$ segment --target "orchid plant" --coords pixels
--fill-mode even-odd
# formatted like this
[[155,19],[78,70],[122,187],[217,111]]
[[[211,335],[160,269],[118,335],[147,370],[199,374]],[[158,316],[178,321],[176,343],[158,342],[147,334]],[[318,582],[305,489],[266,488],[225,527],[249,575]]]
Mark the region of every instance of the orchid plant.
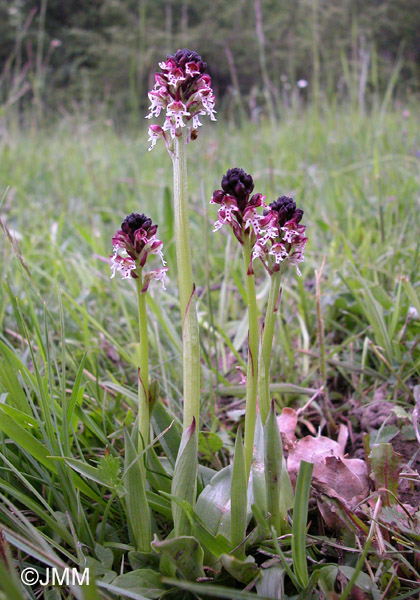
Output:
[[[255,569],[255,563],[246,555],[247,543],[246,532],[249,519],[248,504],[254,502],[254,516],[264,532],[272,526],[273,535],[279,535],[287,529],[287,512],[293,503],[293,493],[283,458],[281,437],[269,391],[270,359],[280,287],[280,278],[287,263],[295,266],[300,276],[299,265],[303,260],[306,241],[305,226],[301,224],[303,211],[297,208],[293,199],[284,196],[267,206],[263,193],[254,193],[254,178],[241,168],[230,168],[222,178],[221,187],[212,194],[211,203],[219,206],[214,232],[229,225],[243,252],[243,268],[246,285],[249,323],[244,440],[238,430],[232,467],[228,467],[226,474],[230,498],[228,511],[230,528],[211,543],[212,535],[205,524],[215,500],[207,500],[220,484],[212,480],[199,496],[197,506],[198,472],[198,434],[200,422],[200,348],[195,289],[190,249],[187,176],[187,147],[197,128],[201,126],[200,116],[208,116],[215,121],[214,97],[206,64],[196,52],[185,49],[178,51],[159,64],[161,71],[155,74],[155,87],[149,93],[150,111],[146,118],[158,118],[164,113],[163,125],[151,124],[149,128],[150,151],[161,138],[173,162],[175,238],[182,331],[183,395],[183,431],[172,473],[167,473],[150,448],[150,421],[151,403],[148,372],[148,346],[145,296],[152,279],[164,283],[167,269],[162,252],[162,241],[157,238],[157,226],[143,214],[132,213],[123,222],[113,240],[114,252],[111,258],[112,278],[118,270],[123,279],[134,279],[137,285],[140,335],[140,359],[138,383],[138,428],[139,434],[137,476],[132,475],[127,496],[127,510],[132,523],[133,536],[139,550],[147,552],[152,548],[168,558],[187,579],[204,577],[203,556],[212,570],[222,567],[235,576],[239,564],[248,578]],[[159,489],[159,495],[170,499],[174,533],[165,540],[151,539],[152,519],[147,493],[148,483],[148,463],[153,473],[171,477],[170,489]],[[254,268],[260,260],[272,279],[266,317],[262,330],[259,323]],[[154,255],[158,256],[164,266],[146,271],[146,263]],[[193,553],[199,567],[188,565],[179,558],[184,552]],[[147,525],[135,518],[139,496],[146,507],[141,516]],[[255,461],[263,461],[265,478],[252,467]],[[127,454],[133,461],[133,440],[127,436]],[[259,421],[260,434],[256,443],[256,427]],[[261,418],[258,422],[258,401]],[[158,428],[154,433],[165,435]]]
[[[114,252],[111,258],[111,279],[118,271],[123,279],[134,279],[136,283],[138,299],[139,343],[140,355],[138,373],[138,451],[141,456],[149,443],[150,417],[150,405],[148,335],[146,307],[146,294],[152,280],[160,281],[165,290],[165,279],[168,268],[164,266],[160,268],[147,271],[145,269],[148,259],[153,255],[157,255],[165,266],[162,248],[163,242],[156,237],[158,227],[145,214],[131,213],[124,220],[112,240]],[[135,504],[135,498],[130,494],[127,504],[128,513],[131,519],[133,533],[137,546],[144,551],[150,551],[151,533],[151,527],[150,510],[146,509],[140,521],[130,514]],[[140,461],[138,472],[139,485],[135,495],[141,498],[143,504],[147,507],[147,502],[145,494],[146,486],[146,477],[144,461]],[[134,522],[138,523],[138,527],[133,526]]]
[[[287,262],[295,266],[299,276],[298,264],[304,260],[304,251],[308,239],[304,236],[305,226],[300,224],[304,211],[297,208],[293,199],[283,196],[266,207],[265,197],[260,193],[251,194],[254,189],[253,178],[242,169],[236,167],[228,170],[222,179],[221,185],[222,189],[214,191],[211,202],[220,206],[213,231],[217,231],[225,224],[231,227],[236,238],[243,248],[244,266],[247,293],[249,322],[247,385],[245,421],[245,454],[248,473],[251,467],[256,417],[257,389],[263,425],[268,415],[270,402],[269,393],[269,375],[270,359],[274,330],[274,321],[277,310],[280,291],[280,280],[283,267]],[[253,263],[259,258],[272,278],[266,319],[263,328],[261,352],[258,348],[259,335]],[[257,211],[262,207],[262,214]]]

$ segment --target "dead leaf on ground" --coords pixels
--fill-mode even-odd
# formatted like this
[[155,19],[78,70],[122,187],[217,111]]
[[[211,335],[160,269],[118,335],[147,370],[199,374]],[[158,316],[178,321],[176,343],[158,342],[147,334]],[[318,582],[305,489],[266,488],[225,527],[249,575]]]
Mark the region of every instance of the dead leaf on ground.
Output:
[[350,507],[355,505],[366,497],[368,493],[368,485],[367,468],[365,462],[359,459],[348,459],[344,457],[340,444],[324,436],[315,437],[306,436],[289,449],[289,456],[287,462],[287,467],[293,483],[296,478],[301,460],[314,463],[313,482],[318,489],[331,497],[335,497],[345,502]]
[[288,449],[290,445],[294,444],[296,440],[295,432],[298,420],[297,414],[295,410],[288,407],[282,408],[282,412],[277,418],[277,420],[280,432],[282,436],[283,445],[285,449]]

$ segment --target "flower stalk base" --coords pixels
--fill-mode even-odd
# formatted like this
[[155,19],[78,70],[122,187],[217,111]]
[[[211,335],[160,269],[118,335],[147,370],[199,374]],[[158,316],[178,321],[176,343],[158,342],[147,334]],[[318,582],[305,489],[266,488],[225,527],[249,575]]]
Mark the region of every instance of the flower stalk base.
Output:
[[200,399],[200,357],[199,334],[196,306],[195,288],[192,271],[189,226],[186,147],[187,139],[185,135],[178,135],[174,141],[174,151],[172,156],[174,177],[174,210],[176,250],[180,304],[182,323],[184,408],[183,425],[184,429],[191,426],[194,418],[198,428],[199,421]]
[[149,391],[148,346],[147,316],[146,311],[146,293],[142,291],[144,284],[142,274],[142,269],[138,269],[138,278],[136,278],[138,298],[139,343],[140,361],[138,373],[138,415],[140,439],[139,442],[139,452],[142,452],[148,443],[150,421],[149,408]]
[[254,275],[249,272],[249,266],[251,258],[251,245],[250,236],[246,235],[244,239],[243,252],[246,281],[246,287],[248,307],[249,326],[248,349],[247,380],[246,402],[245,423],[244,440],[245,458],[247,474],[249,475],[252,461],[256,420],[256,406],[257,392],[258,370],[258,346],[259,342],[258,325],[258,316]]
[[258,382],[258,395],[260,412],[263,426],[268,416],[270,408],[270,392],[269,392],[271,356],[275,325],[275,321],[277,314],[279,300],[281,279],[281,271],[277,271],[272,274],[267,310],[263,330],[261,345]]

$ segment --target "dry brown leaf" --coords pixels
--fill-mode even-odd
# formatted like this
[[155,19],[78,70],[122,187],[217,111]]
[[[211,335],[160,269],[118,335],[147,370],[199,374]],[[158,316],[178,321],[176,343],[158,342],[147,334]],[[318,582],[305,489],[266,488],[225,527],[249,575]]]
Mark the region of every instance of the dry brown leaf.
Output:
[[323,436],[315,437],[307,436],[294,444],[289,450],[287,467],[293,483],[296,478],[301,460],[314,463],[313,478],[313,484],[321,491],[329,496],[337,498],[350,507],[355,505],[368,495],[368,485],[367,468],[365,462],[359,459],[346,459],[338,442]]
[[296,429],[298,418],[296,411],[293,409],[288,407],[284,407],[281,414],[277,418],[279,429],[281,434],[284,447],[287,448],[296,441],[295,429]]
[[345,448],[348,440],[349,434],[349,430],[347,426],[343,424],[340,424],[338,436],[337,441],[340,447],[343,454],[345,453]]

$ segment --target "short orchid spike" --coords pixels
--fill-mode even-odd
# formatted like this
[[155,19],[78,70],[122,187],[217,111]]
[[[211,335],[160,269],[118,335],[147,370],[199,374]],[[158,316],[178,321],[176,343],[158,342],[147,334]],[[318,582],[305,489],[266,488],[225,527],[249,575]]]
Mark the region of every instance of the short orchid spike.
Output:
[[261,206],[265,208],[264,199],[264,195],[257,193],[251,196],[254,189],[254,184],[252,176],[246,173],[242,168],[235,167],[228,170],[222,178],[221,185],[222,189],[218,190],[214,192],[210,202],[214,204],[219,204],[218,219],[214,225],[214,231],[219,230],[224,224],[228,224],[232,228],[235,235],[239,242],[243,245],[244,238],[244,234],[250,233],[253,239],[252,242],[255,243],[255,235],[258,230],[259,217],[256,209]]
[[121,273],[122,279],[139,278],[139,272],[145,265],[150,255],[158,255],[162,262],[163,268],[152,270],[143,274],[143,287],[142,292],[146,292],[150,282],[153,279],[161,281],[164,289],[164,286],[167,269],[162,250],[162,242],[156,236],[158,226],[152,223],[152,220],[144,214],[134,213],[130,213],[124,220],[112,240],[114,252],[111,258],[111,279],[115,276],[116,270]]
[[259,221],[259,231],[253,253],[253,259],[260,258],[269,273],[280,270],[282,264],[286,261],[295,266],[298,274],[301,275],[298,265],[303,262],[305,249],[308,239],[305,235],[306,226],[300,224],[304,213],[302,209],[297,208],[294,199],[282,196],[268,206]]
[[168,55],[166,61],[160,62],[161,72],[155,73],[155,84],[153,89],[148,93],[150,102],[149,113],[146,117],[150,119],[159,116],[161,112],[165,112],[165,120],[163,126],[154,124],[149,127],[150,150],[154,147],[158,139],[162,138],[170,152],[172,140],[175,136],[181,135],[182,129],[186,128],[188,142],[192,136],[192,132],[197,130],[202,124],[199,117],[206,115],[212,120],[216,120],[214,107],[215,103],[214,93],[211,87],[211,78],[206,72],[207,65],[197,53],[188,49],[179,50],[173,55]]

